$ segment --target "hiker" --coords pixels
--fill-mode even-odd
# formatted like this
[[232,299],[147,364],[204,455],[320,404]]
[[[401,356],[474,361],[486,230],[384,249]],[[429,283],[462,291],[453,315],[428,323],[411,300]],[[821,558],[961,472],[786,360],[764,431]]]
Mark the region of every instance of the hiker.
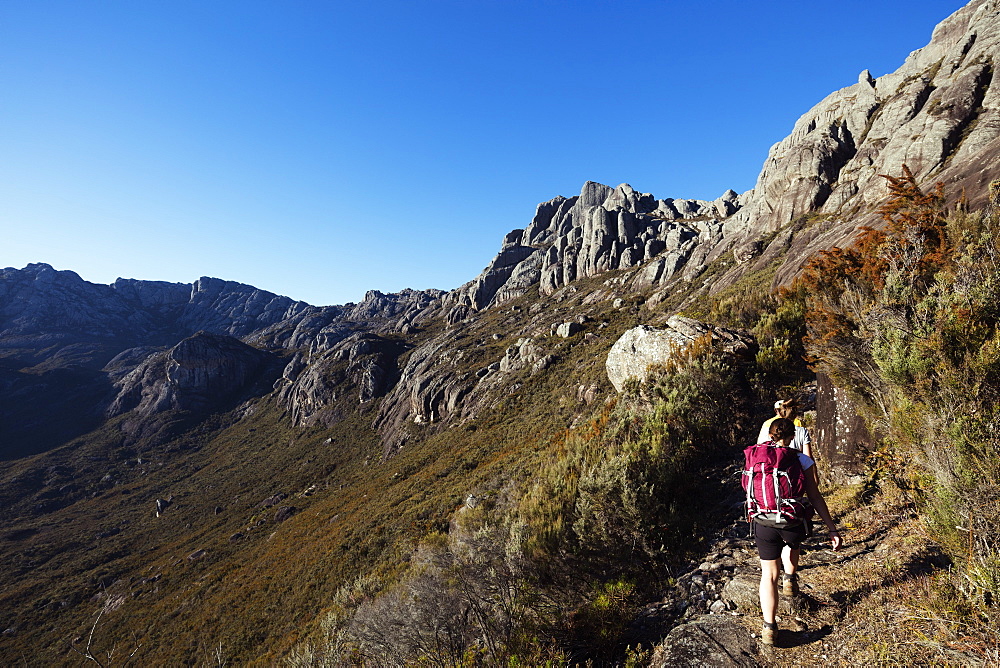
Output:
[[[810,512],[801,498],[791,498],[793,494],[804,490],[812,507],[827,526],[833,550],[838,550],[843,544],[815,478],[808,470],[816,464],[812,458],[801,452],[795,452],[799,468],[781,450],[790,448],[795,435],[795,425],[790,419],[781,417],[771,422],[769,432],[771,443],[750,446],[745,450],[748,470],[744,472],[744,485],[749,474],[748,513],[752,515],[751,525],[761,564],[761,576],[759,593],[763,619],[762,643],[773,646],[777,628],[776,619],[779,568],[779,556],[784,570],[782,594],[790,597],[798,595],[797,571],[801,542],[807,536],[806,520]],[[792,492],[784,502],[790,510],[783,513],[756,513],[757,500],[751,500],[753,488],[753,475],[749,473],[755,465],[751,460],[759,457],[777,463],[774,468],[787,473]]]
[[764,443],[771,440],[769,432],[771,424],[779,418],[785,418],[793,421],[795,428],[795,434],[791,447],[802,452],[812,458],[810,431],[803,426],[799,416],[798,405],[795,399],[779,399],[774,405],[776,415],[763,423],[759,433],[757,443]]

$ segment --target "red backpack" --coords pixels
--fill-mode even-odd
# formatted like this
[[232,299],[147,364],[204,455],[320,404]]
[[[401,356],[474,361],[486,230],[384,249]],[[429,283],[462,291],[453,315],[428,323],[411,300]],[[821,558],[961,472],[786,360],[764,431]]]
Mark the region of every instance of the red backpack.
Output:
[[748,520],[775,527],[795,526],[810,518],[813,511],[806,495],[805,474],[798,456],[798,451],[787,447],[774,446],[772,441],[745,447],[745,465],[742,477],[742,485],[747,494],[746,501]]

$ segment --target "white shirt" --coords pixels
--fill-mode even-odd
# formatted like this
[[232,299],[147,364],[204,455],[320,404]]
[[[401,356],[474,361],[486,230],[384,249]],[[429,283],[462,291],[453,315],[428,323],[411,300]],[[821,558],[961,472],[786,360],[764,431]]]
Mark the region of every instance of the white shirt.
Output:
[[[797,425],[795,427],[795,435],[790,447],[800,451],[804,451],[805,446],[811,444],[811,438],[808,429]],[[758,438],[758,443],[764,443],[770,441],[769,428],[772,421],[777,418],[772,418],[764,423],[761,428]]]
[[805,449],[805,446],[811,444],[811,440],[808,429],[796,425],[795,430],[795,435],[791,447],[803,453]]

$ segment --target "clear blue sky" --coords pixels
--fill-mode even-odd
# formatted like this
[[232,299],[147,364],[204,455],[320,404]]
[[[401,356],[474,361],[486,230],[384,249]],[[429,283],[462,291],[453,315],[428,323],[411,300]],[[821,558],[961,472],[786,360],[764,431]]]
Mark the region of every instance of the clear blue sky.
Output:
[[100,284],[122,277],[190,283],[201,276],[218,276],[319,305],[359,301],[367,289],[454,288],[475,276],[494,256],[506,231],[527,226],[539,201],[578,194],[583,182],[624,183],[659,197],[714,199],[727,189],[752,189],[769,147],[789,133],[796,119],[830,92],[856,82],[861,69],[879,76],[899,67],[909,52],[927,44],[934,26],[964,3],[948,1],[877,2],[577,0],[368,0],[364,1],[246,0],[2,0],[0,15],[0,267],[45,262]]

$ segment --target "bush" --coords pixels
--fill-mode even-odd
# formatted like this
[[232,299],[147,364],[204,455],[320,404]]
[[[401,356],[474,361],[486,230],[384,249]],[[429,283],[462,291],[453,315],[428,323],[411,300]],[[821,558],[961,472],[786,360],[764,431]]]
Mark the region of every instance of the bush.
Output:
[[881,209],[886,229],[865,229],[852,247],[824,252],[810,262],[789,294],[806,304],[807,349],[816,367],[825,371],[863,403],[877,433],[884,434],[887,446],[895,451],[880,459],[899,467],[894,477],[909,480],[924,505],[924,518],[953,561],[963,565],[965,584],[955,588],[978,606],[995,599],[1000,542],[1000,336],[997,326],[1000,304],[1000,224],[995,207],[981,213],[946,210],[940,186],[930,194],[922,192],[905,166],[902,178],[889,178],[890,197]]
[[707,342],[691,346],[680,360],[656,371],[644,385],[633,384],[633,390],[584,427],[562,433],[552,446],[552,457],[521,500],[518,510],[519,521],[527,528],[526,548],[537,560],[564,552],[612,563],[635,563],[679,556],[672,545],[685,543],[697,518],[692,514],[690,499],[699,495],[703,481],[696,473],[738,443],[740,407],[745,403],[746,387],[734,362]]

